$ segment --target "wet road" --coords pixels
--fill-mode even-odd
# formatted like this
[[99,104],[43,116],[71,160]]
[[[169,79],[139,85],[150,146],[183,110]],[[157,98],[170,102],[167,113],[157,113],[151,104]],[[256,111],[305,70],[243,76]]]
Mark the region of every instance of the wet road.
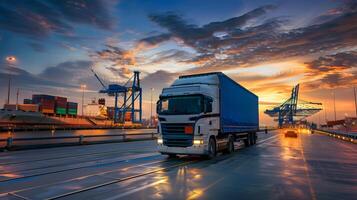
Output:
[[357,149],[355,144],[337,140],[326,136],[314,134],[303,134],[296,138],[286,138],[277,132],[266,134],[259,134],[258,145],[246,148],[240,144],[236,144],[237,151],[230,155],[222,155],[212,160],[205,160],[195,157],[181,157],[177,159],[168,159],[155,151],[155,141],[149,141],[56,148],[47,149],[0,153],[0,199],[148,199],[278,199],[354,199],[357,195]]

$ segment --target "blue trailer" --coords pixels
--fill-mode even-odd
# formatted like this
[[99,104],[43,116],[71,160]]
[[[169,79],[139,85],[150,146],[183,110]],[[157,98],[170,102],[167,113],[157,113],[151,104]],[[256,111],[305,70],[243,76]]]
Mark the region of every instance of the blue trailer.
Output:
[[248,90],[224,74],[222,73],[217,73],[219,78],[220,108],[220,129],[221,133],[232,133],[251,132],[258,131],[259,127],[258,96]]

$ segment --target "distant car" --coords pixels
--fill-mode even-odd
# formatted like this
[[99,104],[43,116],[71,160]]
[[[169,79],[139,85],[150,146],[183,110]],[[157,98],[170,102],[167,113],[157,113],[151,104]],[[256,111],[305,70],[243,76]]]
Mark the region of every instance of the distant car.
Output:
[[297,130],[293,129],[289,129],[285,131],[285,137],[294,137],[294,138],[298,137]]

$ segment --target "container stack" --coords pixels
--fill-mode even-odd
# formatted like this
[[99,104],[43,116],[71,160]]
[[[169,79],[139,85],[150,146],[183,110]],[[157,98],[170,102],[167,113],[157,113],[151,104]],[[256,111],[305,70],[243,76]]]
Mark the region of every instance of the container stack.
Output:
[[56,96],[55,99],[55,113],[59,115],[66,115],[67,113],[67,98],[63,97]]
[[38,103],[40,112],[44,113],[45,114],[54,114],[55,110],[55,97],[50,95],[45,95],[41,94],[37,95],[37,94],[32,96],[32,103],[37,105]]
[[72,102],[67,102],[67,114],[70,115],[77,115],[78,111],[78,103]]

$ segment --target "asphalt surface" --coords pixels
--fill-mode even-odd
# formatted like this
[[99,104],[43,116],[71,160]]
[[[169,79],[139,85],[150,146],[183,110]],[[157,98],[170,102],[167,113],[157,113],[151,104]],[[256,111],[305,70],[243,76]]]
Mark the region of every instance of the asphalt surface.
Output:
[[301,134],[296,138],[286,138],[276,130],[268,134],[258,133],[258,144],[247,148],[239,143],[235,144],[237,150],[231,155],[220,155],[216,158],[211,160],[205,160],[198,157],[191,157],[183,156],[176,159],[170,159],[157,153],[155,141],[148,141],[54,148],[0,153],[0,199],[104,199],[108,200],[117,199],[355,199],[357,195],[357,145],[322,135],[314,134]]

